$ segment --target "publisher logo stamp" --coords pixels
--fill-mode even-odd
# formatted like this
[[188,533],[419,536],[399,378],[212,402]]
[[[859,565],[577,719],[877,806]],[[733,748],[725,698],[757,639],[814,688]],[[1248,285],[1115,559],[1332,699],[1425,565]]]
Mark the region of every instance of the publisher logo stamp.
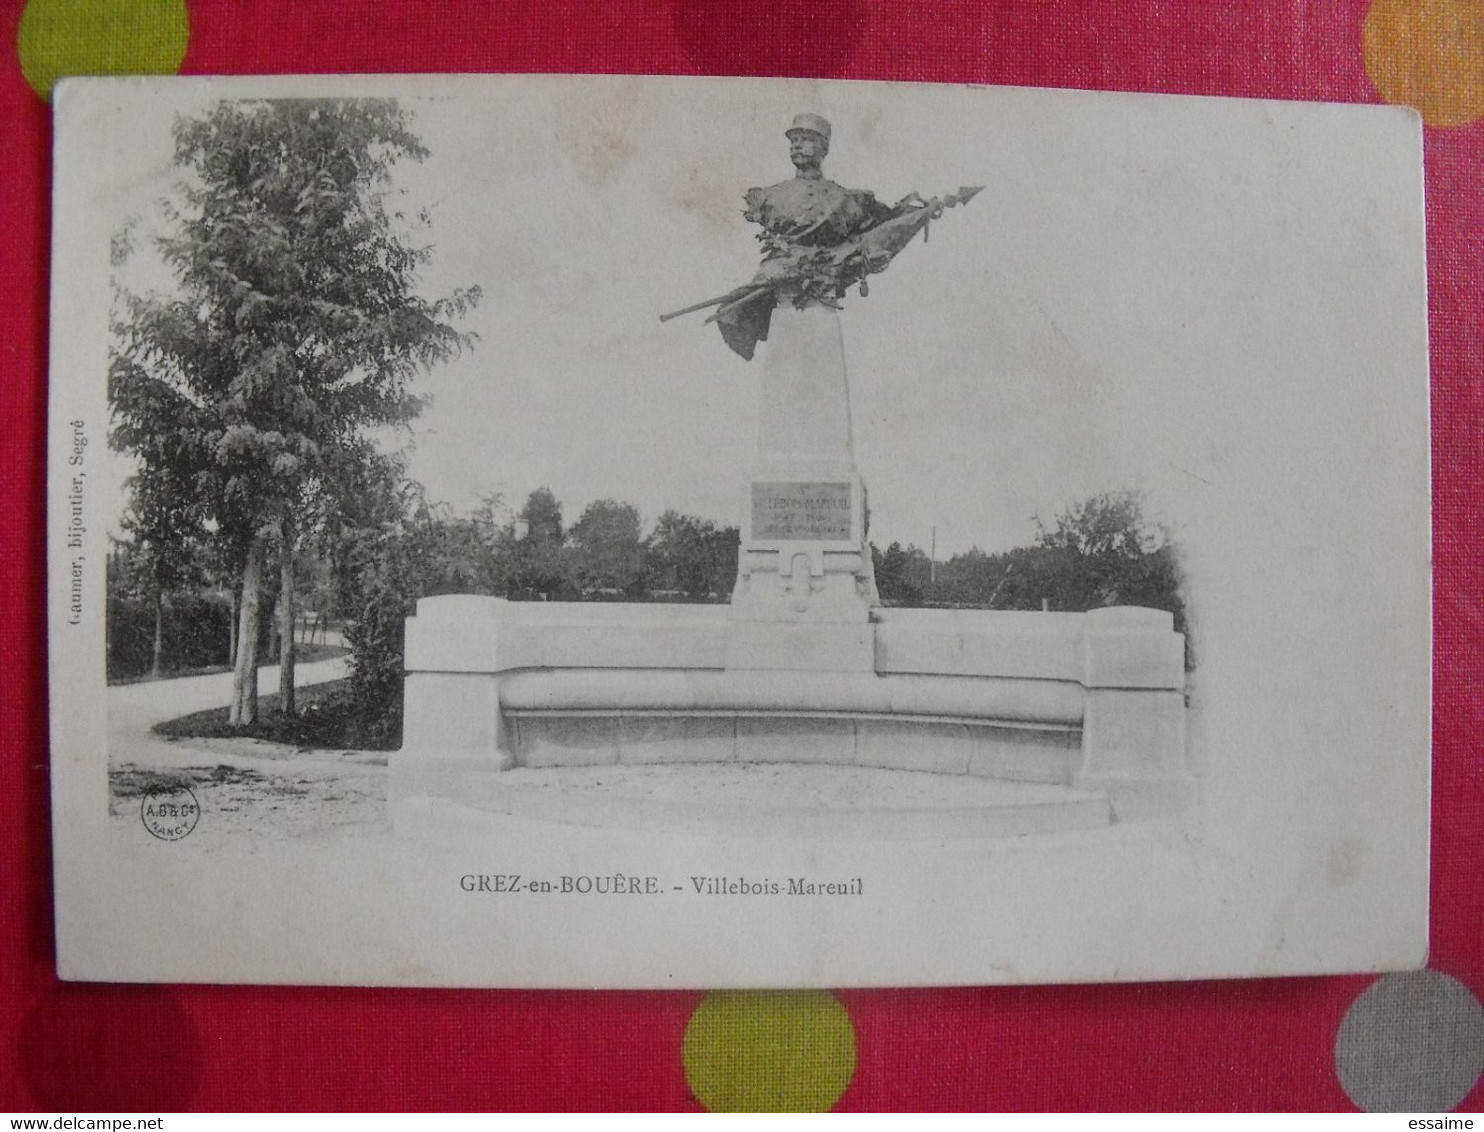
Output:
[[156,838],[167,841],[179,841],[194,831],[200,816],[200,806],[194,794],[186,785],[167,785],[153,788],[145,793],[141,802],[141,817],[146,830]]

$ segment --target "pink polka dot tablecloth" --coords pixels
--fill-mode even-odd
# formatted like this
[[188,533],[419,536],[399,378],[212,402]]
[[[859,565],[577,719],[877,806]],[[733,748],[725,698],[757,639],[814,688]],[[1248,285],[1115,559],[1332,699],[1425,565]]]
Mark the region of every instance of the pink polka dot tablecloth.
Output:
[[[7,159],[0,173],[0,426],[0,549],[0,1096],[0,1108],[17,1110],[656,1109],[1446,1110],[1484,1109],[1484,882],[1484,693],[1484,535],[1479,502],[1484,470],[1484,11],[1475,0],[1249,0],[1243,4],[1094,0],[659,0],[470,4],[440,0],[6,0],[0,26],[0,125]],[[42,507],[52,81],[65,74],[393,72],[720,74],[960,82],[1415,105],[1425,124],[1434,479],[1434,789],[1432,949],[1428,970],[1387,976],[1115,986],[769,993],[584,993],[60,984],[55,975],[50,881]]]

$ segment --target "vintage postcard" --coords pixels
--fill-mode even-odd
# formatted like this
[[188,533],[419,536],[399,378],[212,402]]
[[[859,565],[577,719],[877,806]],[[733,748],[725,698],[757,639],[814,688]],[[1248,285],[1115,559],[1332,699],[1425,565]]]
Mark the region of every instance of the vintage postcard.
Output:
[[60,971],[71,979],[571,987],[916,985],[1236,977],[1414,968],[1427,957],[1430,736],[1429,416],[1420,122],[1398,108],[893,84],[619,77],[425,77],[67,80],[56,95],[49,518],[53,814]]

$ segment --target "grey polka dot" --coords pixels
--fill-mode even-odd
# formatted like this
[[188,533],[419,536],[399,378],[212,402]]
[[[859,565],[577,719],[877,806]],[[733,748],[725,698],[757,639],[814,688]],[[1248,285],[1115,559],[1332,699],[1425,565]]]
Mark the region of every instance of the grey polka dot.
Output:
[[1484,1008],[1464,984],[1434,969],[1386,975],[1360,995],[1352,1004],[1339,1029],[1335,1053],[1336,1068],[1342,1087],[1360,1109],[1371,1112],[1441,1112],[1450,1110],[1468,1095],[1484,1071]]

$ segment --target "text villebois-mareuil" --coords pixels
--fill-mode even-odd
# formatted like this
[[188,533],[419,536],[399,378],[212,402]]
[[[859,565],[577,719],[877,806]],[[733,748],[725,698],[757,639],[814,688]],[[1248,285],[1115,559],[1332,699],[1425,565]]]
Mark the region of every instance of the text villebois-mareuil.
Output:
[[622,874],[587,875],[563,875],[553,878],[497,874],[466,874],[460,877],[460,886],[466,893],[523,893],[591,895],[663,895],[667,893],[682,893],[706,896],[861,896],[864,892],[863,878],[821,880],[810,877],[769,878],[714,876],[688,876],[688,884],[667,883],[654,876],[634,876]]

